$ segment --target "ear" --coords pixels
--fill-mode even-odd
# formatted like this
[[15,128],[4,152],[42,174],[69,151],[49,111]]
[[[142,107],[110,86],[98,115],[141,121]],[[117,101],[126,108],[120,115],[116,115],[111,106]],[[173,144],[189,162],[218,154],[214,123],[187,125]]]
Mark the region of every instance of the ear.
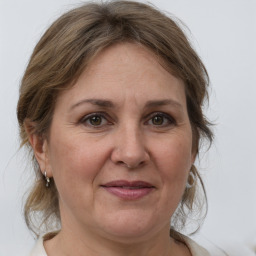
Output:
[[27,120],[25,122],[25,129],[28,136],[28,139],[34,153],[34,155],[38,163],[42,173],[44,176],[44,172],[46,171],[48,177],[52,177],[51,168],[49,168],[48,147],[48,143],[46,138],[42,135],[37,134],[35,130],[35,123]]
[[194,151],[193,149],[191,156],[191,161],[192,165],[195,163],[197,155],[197,151]]

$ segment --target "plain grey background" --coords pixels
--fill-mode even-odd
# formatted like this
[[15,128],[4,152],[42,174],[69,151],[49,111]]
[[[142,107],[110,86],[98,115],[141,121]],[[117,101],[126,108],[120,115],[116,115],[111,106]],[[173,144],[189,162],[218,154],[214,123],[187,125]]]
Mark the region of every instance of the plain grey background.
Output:
[[[199,166],[206,185],[209,202],[209,212],[204,224],[196,238],[203,243],[210,241],[221,246],[227,247],[240,244],[249,246],[256,242],[256,151],[255,147],[256,141],[256,41],[256,0],[152,0],[151,2],[161,9],[170,12],[182,20],[191,29],[190,39],[199,54],[202,58],[207,68],[211,79],[210,104],[206,111],[207,115],[216,125],[214,129],[216,138],[209,152],[202,154]],[[60,14],[82,2],[74,0],[29,0],[0,0],[0,118],[1,122],[0,145],[0,255],[22,255],[26,255],[34,243],[32,236],[27,230],[22,217],[22,198],[28,186],[31,173],[27,155],[23,151],[19,151],[18,127],[15,115],[19,84],[29,58],[36,43],[45,30]]]

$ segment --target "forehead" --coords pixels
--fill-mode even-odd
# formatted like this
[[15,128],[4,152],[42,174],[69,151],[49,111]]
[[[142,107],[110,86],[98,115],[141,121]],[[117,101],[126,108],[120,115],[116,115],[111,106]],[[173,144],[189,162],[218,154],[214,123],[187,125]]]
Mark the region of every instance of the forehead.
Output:
[[176,77],[166,70],[161,64],[161,60],[152,51],[141,45],[133,43],[120,43],[111,46],[103,50],[97,55],[93,59],[78,79],[72,88],[68,90],[68,95],[65,95],[71,100],[78,100],[85,97],[108,98],[113,98],[117,101],[122,101],[126,99],[136,98],[137,101],[147,101],[153,98],[162,100],[164,98],[173,97],[177,100],[185,103],[185,99],[184,84],[182,80]]
[[[118,69],[124,71],[125,73],[132,72],[138,68],[141,71],[143,67],[145,71],[154,69],[158,71],[158,75],[169,73],[175,76],[173,71],[161,57],[157,55],[151,50],[145,46],[136,42],[120,42],[112,45],[102,50],[91,60],[86,69],[87,76],[98,70],[104,75],[109,74],[113,71],[114,72]],[[177,80],[179,78],[176,76]]]

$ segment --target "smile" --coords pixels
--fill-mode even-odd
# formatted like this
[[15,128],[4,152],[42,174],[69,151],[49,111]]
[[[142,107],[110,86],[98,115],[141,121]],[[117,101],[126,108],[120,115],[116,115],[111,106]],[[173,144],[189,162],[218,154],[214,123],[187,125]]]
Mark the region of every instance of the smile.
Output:
[[118,181],[113,181],[105,184],[100,187],[102,187],[107,191],[112,194],[122,199],[127,200],[137,200],[144,197],[154,190],[155,188],[153,185],[147,182],[141,181],[135,181],[131,182],[122,180],[116,180]]

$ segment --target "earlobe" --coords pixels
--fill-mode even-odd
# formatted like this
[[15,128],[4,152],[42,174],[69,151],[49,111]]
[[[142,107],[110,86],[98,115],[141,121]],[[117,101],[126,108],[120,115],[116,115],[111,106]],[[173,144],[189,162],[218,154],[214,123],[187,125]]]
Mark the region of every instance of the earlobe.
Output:
[[[43,175],[47,168],[48,156],[48,147],[46,138],[43,137],[43,136],[36,133],[34,127],[35,129],[35,125],[32,122],[28,121],[25,122],[25,127],[28,137],[29,142],[32,148],[36,159],[40,167],[42,173]],[[52,175],[50,174],[47,169],[47,175],[50,176]]]

